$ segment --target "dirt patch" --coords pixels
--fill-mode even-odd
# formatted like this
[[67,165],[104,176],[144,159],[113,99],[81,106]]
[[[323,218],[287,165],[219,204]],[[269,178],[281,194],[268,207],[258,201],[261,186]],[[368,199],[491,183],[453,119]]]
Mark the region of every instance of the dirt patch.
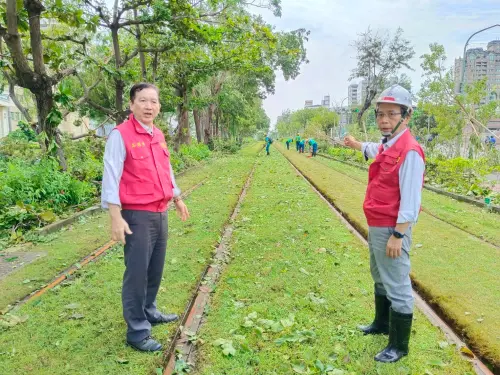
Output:
[[11,273],[40,258],[47,254],[43,252],[9,252],[3,253],[3,251],[0,255],[0,280]]

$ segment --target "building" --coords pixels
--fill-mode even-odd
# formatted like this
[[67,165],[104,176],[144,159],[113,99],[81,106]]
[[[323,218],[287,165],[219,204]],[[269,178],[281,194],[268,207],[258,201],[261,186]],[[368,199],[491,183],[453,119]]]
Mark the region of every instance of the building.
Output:
[[12,101],[8,93],[4,92],[5,93],[0,94],[0,138],[7,136],[10,132],[16,129],[18,122],[22,119],[22,115]]
[[330,97],[329,95],[325,95],[321,103],[321,107],[322,106],[326,108],[329,108],[330,106]]
[[[10,97],[9,92],[4,92],[0,94],[0,138],[6,137],[9,133],[18,129],[18,123],[22,120],[26,121],[23,116]],[[69,113],[59,126],[59,128],[63,133],[67,133],[72,136],[79,136],[88,133],[90,124],[88,118],[80,118],[77,113],[73,112],[74,113]],[[23,89],[16,88],[16,97],[24,104],[26,100],[22,97],[24,93]],[[79,124],[78,126],[74,124]]]
[[466,51],[465,62],[462,57],[455,59],[454,77],[455,79],[455,93],[463,92],[464,87],[477,81],[486,78],[488,96],[484,99],[483,104],[493,100],[498,100],[500,97],[500,40],[495,40],[488,43],[486,49],[480,48],[471,48]]
[[358,85],[357,96],[358,94],[357,101],[358,105],[362,105],[363,104],[365,99],[369,81],[365,79],[361,80]]
[[305,109],[318,108],[322,108],[320,107],[326,108],[330,108],[330,97],[329,95],[325,95],[323,99],[321,100],[321,104],[316,104],[316,106],[313,102],[313,100],[306,100],[305,103],[304,107]]
[[348,86],[348,107],[351,107],[356,106],[359,104],[358,99],[358,86],[360,86],[356,83],[353,83]]
[[363,104],[364,100],[366,96],[367,87],[369,82],[367,79],[363,79],[358,83],[353,83],[348,86],[348,107],[355,107]]

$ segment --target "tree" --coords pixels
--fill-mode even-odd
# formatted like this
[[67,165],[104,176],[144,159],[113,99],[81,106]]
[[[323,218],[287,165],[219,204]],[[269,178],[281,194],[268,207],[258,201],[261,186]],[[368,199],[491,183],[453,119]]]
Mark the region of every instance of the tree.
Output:
[[[218,121],[222,112],[217,110],[217,98],[229,76],[246,77],[244,82],[254,87],[252,94],[262,98],[267,93],[274,91],[275,69],[281,69],[286,80],[294,78],[299,74],[300,65],[306,61],[304,45],[308,32],[302,29],[289,32],[273,32],[273,27],[265,23],[262,18],[251,15],[236,3],[225,8],[224,12],[218,14],[209,22],[196,29],[198,44],[194,45],[185,37],[187,30],[180,28],[175,49],[169,52],[160,74],[164,81],[169,83],[175,90],[177,98],[178,126],[175,137],[175,148],[191,141],[188,111],[192,109],[191,96],[204,92],[207,96],[207,90],[195,90],[208,81],[210,90],[209,96],[208,115],[203,117],[198,99],[194,117],[198,137],[204,127],[205,142],[209,144],[211,135],[219,134]],[[204,118],[209,122],[203,125]],[[215,117],[215,130],[213,125]],[[279,3],[273,0],[273,4]]]
[[308,123],[314,115],[314,111],[311,109],[306,109],[308,108],[304,109],[298,110],[292,113],[291,120],[294,123],[298,124],[298,128],[297,131],[305,131],[306,127]]
[[394,76],[401,68],[405,67],[412,70],[408,63],[415,53],[409,41],[403,38],[403,30],[399,27],[393,36],[387,33],[379,31],[375,32],[368,28],[353,44],[357,52],[357,67],[353,70],[350,79],[361,78],[365,79],[367,83],[364,95],[364,102],[358,113],[358,124],[361,124],[362,116],[370,106],[377,93],[387,81],[389,77]]
[[492,118],[499,105],[498,101],[487,101],[488,95],[486,79],[479,80],[466,87],[463,94],[456,94],[452,69],[446,68],[446,55],[444,47],[434,42],[430,47],[430,53],[421,56],[425,80],[418,95],[421,108],[436,120],[436,131],[442,139],[455,140],[456,146],[454,152],[456,156],[460,155],[461,142],[465,127],[470,127],[471,131],[475,138],[480,138],[480,133],[484,130],[488,132],[488,128],[483,124]]
[[326,108],[318,108],[313,110],[314,116],[310,119],[310,123],[314,125],[319,127],[327,136],[330,130],[335,127],[339,124],[339,117],[337,113],[331,111]]
[[339,125],[339,117],[337,113],[333,112],[326,108],[321,107],[319,108],[309,108],[297,110],[292,112],[289,110],[285,111],[278,121],[276,127],[280,136],[290,136],[299,133],[314,137],[322,136],[324,139],[328,138],[329,130]]
[[[72,97],[64,80],[68,77],[77,73],[78,64],[73,57],[76,48],[85,48],[85,34],[95,30],[95,20],[83,17],[83,13],[75,4],[49,3],[45,6],[40,0],[24,0],[22,9],[18,0],[8,0],[1,10],[3,19],[7,25],[0,24],[0,35],[6,43],[9,54],[5,54],[0,42],[0,51],[2,55],[2,63],[3,73],[12,88],[17,85],[30,90],[35,97],[37,112],[37,121],[33,126],[39,136],[42,145],[49,152],[57,155],[60,166],[65,170],[67,165],[62,148],[61,139],[57,129],[63,117],[61,110],[64,107],[71,107]],[[66,24],[75,30],[80,30],[83,39],[78,40],[71,35],[57,35],[50,37],[42,32],[41,23],[43,19],[46,24],[57,23],[62,26]],[[21,110],[28,121],[31,121],[28,110]],[[44,39],[52,48],[44,48]],[[54,86],[58,86],[58,92],[54,91]]]

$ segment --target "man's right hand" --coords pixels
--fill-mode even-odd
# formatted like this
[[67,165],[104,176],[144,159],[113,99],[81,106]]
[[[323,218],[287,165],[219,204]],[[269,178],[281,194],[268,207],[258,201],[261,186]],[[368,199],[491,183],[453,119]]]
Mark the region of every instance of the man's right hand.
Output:
[[358,141],[352,136],[349,135],[344,138],[344,145],[351,148],[359,150],[361,150],[362,145],[361,142]]
[[132,232],[129,227],[128,223],[127,223],[120,214],[120,217],[112,218],[111,223],[112,236],[112,240],[121,242],[122,244],[126,244],[125,238],[125,234],[132,234]]
[[108,204],[109,208],[109,211],[111,219],[111,224],[112,240],[116,241],[120,241],[122,244],[126,244],[125,238],[125,234],[133,234],[129,227],[128,223],[124,220],[121,214],[121,209],[119,205],[113,204]]

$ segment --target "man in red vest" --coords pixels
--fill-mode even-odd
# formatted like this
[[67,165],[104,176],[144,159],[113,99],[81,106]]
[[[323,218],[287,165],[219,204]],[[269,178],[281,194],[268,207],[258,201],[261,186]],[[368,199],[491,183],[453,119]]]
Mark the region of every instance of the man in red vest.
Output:
[[365,159],[374,158],[374,162],[370,165],[368,185],[363,207],[369,228],[370,269],[374,281],[375,301],[375,318],[371,325],[358,327],[366,334],[389,334],[389,342],[386,348],[375,356],[375,360],[382,362],[395,362],[407,355],[413,317],[414,302],[410,278],[410,255],[412,227],[417,221],[421,203],[421,194],[425,165],[425,158],[423,150],[407,128],[412,112],[411,94],[400,85],[394,85],[384,91],[377,100],[375,112],[378,126],[383,136],[382,143],[361,143],[351,136],[345,137],[345,145],[363,152]]
[[111,132],[107,142],[104,157],[104,170],[101,201],[103,208],[109,209],[113,240],[124,243],[124,258],[126,267],[123,280],[122,293],[123,316],[127,324],[127,344],[140,351],[159,351],[163,346],[151,337],[151,325],[172,322],[178,319],[177,315],[160,313],[156,307],[156,297],[162,277],[166,251],[168,227],[167,204],[173,198],[178,213],[182,221],[189,219],[189,211],[181,199],[179,189],[176,184],[164,135],[153,123],[160,110],[159,91],[156,86],[146,83],[140,83],[133,86],[130,91],[130,117]]

